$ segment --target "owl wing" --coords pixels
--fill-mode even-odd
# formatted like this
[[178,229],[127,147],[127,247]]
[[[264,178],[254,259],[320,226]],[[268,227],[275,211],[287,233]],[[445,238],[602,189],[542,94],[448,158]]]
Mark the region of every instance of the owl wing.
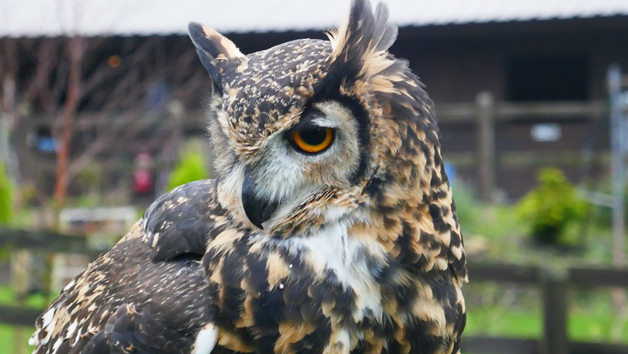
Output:
[[[124,304],[110,317],[102,330],[89,340],[81,354],[116,354],[139,353],[146,354],[181,353],[180,338],[181,334],[177,329],[168,327],[161,314],[154,314],[147,311],[137,312],[133,305]],[[213,336],[217,335],[216,328],[210,325],[207,329],[200,330],[193,348],[188,349],[188,353],[198,348],[197,353],[209,354],[213,348],[214,343],[201,349],[203,336],[208,329],[214,332]]]
[[181,353],[210,354],[216,339],[216,331],[213,325],[212,304],[208,289],[208,277],[200,262],[207,241],[213,233],[215,220],[220,220],[220,210],[215,200],[215,185],[213,181],[197,181],[177,188],[161,197],[150,207],[142,218],[118,244],[95,260],[63,290],[59,296],[36,321],[36,330],[29,342],[36,347],[33,354],[115,354],[120,353],[177,354]]
[[216,185],[215,180],[201,180],[179,186],[156,200],[147,210],[141,221],[144,231],[143,240],[151,246],[151,258],[155,261],[162,261],[172,259],[182,254],[194,254],[200,257],[204,255],[207,243],[213,233],[216,226],[215,218],[225,213],[219,206],[216,200]]
[[177,337],[176,331],[163,327],[157,331],[163,324],[158,315],[151,314],[147,312],[139,313],[136,311],[133,305],[125,304],[118,308],[114,314],[109,317],[103,329],[88,341],[83,351],[83,354],[99,354],[110,353],[121,354],[129,352],[136,352],[148,354],[156,354],[164,351],[159,348],[167,348],[168,342]]

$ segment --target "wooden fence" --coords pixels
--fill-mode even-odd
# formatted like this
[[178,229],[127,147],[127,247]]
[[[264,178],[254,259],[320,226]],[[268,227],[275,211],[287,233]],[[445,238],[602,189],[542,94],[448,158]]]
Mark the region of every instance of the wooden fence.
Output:
[[[495,189],[496,159],[502,163],[512,160],[518,162],[559,156],[561,161],[579,161],[581,150],[546,153],[538,153],[530,151],[496,151],[496,126],[502,123],[525,119],[535,119],[550,122],[558,122],[566,120],[581,119],[594,121],[607,118],[609,110],[608,103],[604,100],[540,102],[514,102],[496,101],[490,92],[479,92],[474,102],[437,103],[435,109],[440,125],[474,122],[475,126],[475,146],[466,146],[463,153],[448,153],[446,157],[462,165],[477,165],[477,187],[479,196],[484,200],[490,200]],[[176,131],[176,135],[191,135],[206,136],[205,129],[206,112],[198,110],[189,110],[182,115],[181,120],[169,119],[168,114],[135,116],[127,112],[110,112],[106,114],[83,114],[78,117],[76,124],[80,133],[106,124],[108,129],[119,129],[127,125],[132,121],[134,125],[141,127],[158,126],[162,135],[168,132]],[[109,147],[106,156],[99,156],[99,160],[105,162],[111,158],[117,163],[106,163],[109,172],[122,173],[130,170],[119,156],[129,151],[129,144]],[[16,140],[28,142],[24,137],[30,133],[36,132],[38,128],[47,126],[55,119],[45,116],[37,116],[25,121],[16,136],[23,137]],[[25,156],[31,157],[38,172],[52,173],[56,167],[46,156],[41,156],[30,151],[30,147],[21,146]],[[163,135],[133,139],[133,145],[141,144],[144,148],[155,149],[163,144]]]
[[503,264],[471,264],[469,268],[470,278],[473,283],[485,282],[510,283],[539,287],[542,294],[543,338],[528,339],[482,336],[463,336],[463,343],[462,348],[465,353],[492,354],[628,354],[628,345],[571,341],[567,334],[567,328],[569,293],[574,287],[590,288],[605,287],[619,287],[628,288],[628,269],[575,267],[559,270],[540,267]]
[[522,119],[540,119],[550,122],[559,122],[563,120],[583,119],[588,120],[599,120],[607,117],[609,110],[608,103],[600,100],[588,101],[527,102],[523,103],[507,102],[496,102],[492,94],[488,92],[479,92],[474,102],[436,104],[436,112],[440,124],[474,122],[476,135],[475,156],[474,161],[477,165],[478,196],[483,200],[490,202],[495,188],[496,162],[496,146],[495,141],[497,124]]
[[[628,345],[571,341],[568,337],[567,330],[569,291],[576,287],[594,288],[599,287],[619,287],[628,288],[628,269],[575,267],[559,270],[533,266],[526,266],[507,264],[471,264],[469,268],[470,278],[473,283],[487,282],[516,284],[538,286],[542,292],[543,337],[526,339],[486,336],[463,336],[463,353],[501,354],[628,354]],[[33,232],[0,228],[0,247],[43,250],[51,252],[72,252],[89,254],[92,258],[96,256],[95,251],[89,249],[84,237],[65,235],[49,232],[37,231]],[[0,323],[16,326],[32,326],[36,318],[43,310],[1,305],[0,310]]]

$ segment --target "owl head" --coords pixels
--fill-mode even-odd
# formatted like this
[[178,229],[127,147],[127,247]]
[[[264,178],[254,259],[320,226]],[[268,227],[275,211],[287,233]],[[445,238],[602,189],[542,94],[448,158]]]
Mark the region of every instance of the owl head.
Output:
[[234,43],[211,28],[197,23],[190,24],[189,32],[199,56],[213,83],[209,122],[217,179],[219,201],[237,223],[273,235],[288,235],[317,228],[350,215],[358,217],[383,208],[399,208],[403,205],[428,205],[436,192],[449,189],[441,162],[438,135],[431,103],[417,77],[410,72],[406,61],[396,59],[387,51],[396,38],[397,28],[388,22],[388,9],[380,4],[373,12],[369,0],[353,0],[345,23],[329,33],[329,40],[296,40],[244,56]]

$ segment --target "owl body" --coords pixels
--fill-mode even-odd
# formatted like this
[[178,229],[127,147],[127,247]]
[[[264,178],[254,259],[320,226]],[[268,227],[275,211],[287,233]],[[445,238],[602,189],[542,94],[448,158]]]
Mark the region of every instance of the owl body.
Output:
[[[399,225],[408,232],[394,241],[386,238],[386,226],[382,220],[382,230],[373,228],[377,222],[369,217],[368,212],[357,209],[338,218],[339,211],[335,210],[331,213],[332,222],[312,234],[273,238],[244,232],[230,238],[229,244],[209,242],[205,261],[210,275],[210,292],[217,303],[216,322],[220,330],[218,346],[232,351],[266,353],[449,353],[458,351],[458,336],[464,326],[464,305],[459,282],[444,261],[429,261],[422,254],[400,249],[403,245],[413,243],[410,223]],[[426,245],[425,253],[441,254],[443,245],[423,234]],[[234,273],[230,272],[233,264],[245,264]],[[416,267],[418,263],[431,270],[424,273]]]
[[[289,42],[258,53],[243,55],[232,42],[207,26],[190,24],[190,35],[213,86],[207,117],[217,179],[183,186],[155,201],[134,230],[75,281],[83,286],[68,288],[51,307],[53,316],[39,318],[34,339],[37,354],[91,353],[220,354],[244,353],[271,354],[409,354],[458,353],[467,314],[461,288],[467,280],[465,255],[451,191],[442,160],[433,103],[405,61],[394,58],[388,51],[397,36],[396,27],[388,23],[388,9],[380,5],[373,11],[368,0],[353,0],[348,19],[326,41],[305,39]],[[124,250],[132,249],[137,261],[136,272],[155,267],[161,271],[151,275],[175,280],[179,273],[197,281],[182,287],[167,283],[159,294],[136,297],[131,287],[118,288],[112,284],[130,274],[125,266],[112,264],[130,262]],[[90,333],[79,345],[65,337],[78,327]],[[160,330],[169,333],[167,343],[182,343],[179,347],[160,345]],[[83,351],[91,342],[110,351]],[[56,340],[73,351],[53,351]],[[139,289],[155,282],[148,279],[135,282]],[[175,317],[159,317],[160,308]],[[144,306],[161,298],[156,307]],[[185,266],[192,259],[196,267]],[[178,323],[189,322],[183,329]]]

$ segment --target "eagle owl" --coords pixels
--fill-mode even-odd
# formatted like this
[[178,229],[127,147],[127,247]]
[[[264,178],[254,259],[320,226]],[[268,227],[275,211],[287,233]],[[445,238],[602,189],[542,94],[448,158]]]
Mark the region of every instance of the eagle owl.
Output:
[[100,257],[70,284],[40,317],[31,341],[37,354],[91,353],[158,353],[357,354],[458,353],[466,314],[461,287],[467,280],[466,262],[452,195],[442,160],[433,104],[405,61],[394,58],[388,51],[398,32],[388,21],[387,7],[380,5],[373,11],[368,0],[353,0],[347,21],[329,35],[329,40],[297,40],[244,56],[232,42],[207,26],[191,23],[188,31],[213,85],[208,118],[217,178],[184,185],[159,198],[132,229],[114,248]]

